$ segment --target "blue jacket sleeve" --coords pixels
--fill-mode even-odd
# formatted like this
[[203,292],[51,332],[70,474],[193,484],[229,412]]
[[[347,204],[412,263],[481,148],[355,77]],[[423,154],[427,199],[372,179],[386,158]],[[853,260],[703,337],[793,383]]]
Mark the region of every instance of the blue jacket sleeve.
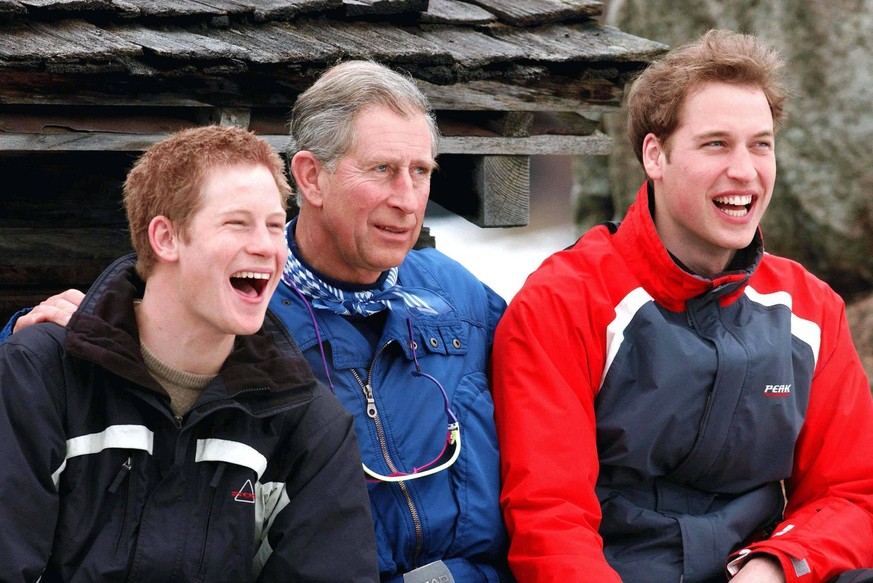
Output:
[[12,316],[0,332],[0,343],[4,342],[12,335],[14,327],[19,317],[23,316],[28,313],[34,308],[28,307],[20,310],[13,314]]

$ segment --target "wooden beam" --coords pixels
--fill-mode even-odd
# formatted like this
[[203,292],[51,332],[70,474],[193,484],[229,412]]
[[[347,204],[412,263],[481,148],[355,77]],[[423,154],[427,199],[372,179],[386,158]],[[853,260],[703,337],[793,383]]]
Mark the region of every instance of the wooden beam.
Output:
[[131,245],[126,228],[50,228],[34,227],[30,228],[0,228],[0,295],[7,286],[44,286],[86,287],[117,257],[131,251]]
[[[542,155],[605,155],[611,151],[611,139],[605,134],[598,132],[588,136],[558,135],[542,135],[525,137],[445,136],[441,139],[440,154],[500,155],[511,156]],[[0,133],[0,153],[59,152],[87,151],[96,152],[108,151],[129,152],[143,151],[155,143],[165,138],[168,134],[127,134],[90,132],[56,134]],[[271,134],[261,136],[279,151],[284,152],[288,142],[288,136]]]
[[431,199],[444,208],[481,227],[507,227],[528,225],[529,219],[529,195],[530,173],[529,158],[525,156],[449,156],[440,158],[440,171],[433,176],[431,191]]
[[251,118],[251,109],[247,108],[218,108],[213,113],[213,122],[223,126],[231,126],[246,129],[250,128]]
[[[78,106],[199,107],[243,106],[254,108],[290,108],[299,93],[310,85],[315,78],[289,69],[269,73],[227,74],[222,77],[197,74],[186,77],[186,86],[180,86],[176,79],[145,75],[137,77],[107,73],[103,75],[68,75],[44,72],[0,71],[0,103],[6,105],[66,106],[73,104]],[[474,80],[442,85],[416,79],[416,83],[436,110],[477,111],[568,111],[593,112],[614,111],[620,108],[624,86],[633,70],[594,70],[588,65],[574,75],[550,74],[537,78]],[[393,42],[382,39],[383,44]]]

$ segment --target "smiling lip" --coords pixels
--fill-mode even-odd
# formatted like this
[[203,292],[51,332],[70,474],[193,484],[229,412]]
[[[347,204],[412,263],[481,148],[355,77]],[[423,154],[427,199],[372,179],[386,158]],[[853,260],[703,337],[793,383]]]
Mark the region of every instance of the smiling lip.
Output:
[[231,286],[241,295],[249,299],[260,299],[264,294],[271,277],[271,273],[256,271],[243,270],[232,273],[230,277]]
[[392,236],[404,236],[411,232],[409,228],[391,226],[387,225],[377,225],[377,229],[384,234]]
[[744,195],[726,195],[715,197],[712,201],[718,209],[723,213],[734,218],[741,218],[746,216],[751,210],[754,200],[754,196],[750,194]]

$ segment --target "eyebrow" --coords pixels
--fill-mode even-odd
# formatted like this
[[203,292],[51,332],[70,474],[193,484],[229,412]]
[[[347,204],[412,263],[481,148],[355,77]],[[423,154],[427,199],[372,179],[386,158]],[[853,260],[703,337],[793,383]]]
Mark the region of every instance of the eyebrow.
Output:
[[[221,217],[236,215],[254,216],[256,213],[250,209],[245,207],[234,207],[224,209],[217,212],[216,216]],[[266,216],[269,218],[275,216],[277,217],[281,215],[284,219],[285,212],[278,209],[275,211],[269,211]]]
[[[694,137],[699,140],[703,140],[717,138],[723,138],[732,135],[731,132],[720,130],[715,130],[697,134]],[[775,136],[775,132],[771,130],[761,130],[752,136],[753,138],[770,137]]]

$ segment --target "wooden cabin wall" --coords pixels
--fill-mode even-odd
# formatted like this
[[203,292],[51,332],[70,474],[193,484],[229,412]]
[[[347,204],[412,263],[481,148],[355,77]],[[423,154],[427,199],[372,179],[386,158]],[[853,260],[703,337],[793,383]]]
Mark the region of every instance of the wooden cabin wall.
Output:
[[[132,251],[122,200],[122,181],[141,152],[89,152],[31,153],[0,156],[0,176],[4,176],[3,194],[0,198],[0,328],[20,308],[34,305],[54,294],[73,287],[85,292],[98,275],[116,258]],[[425,226],[415,248],[434,247],[436,243]],[[289,202],[288,219],[296,213],[296,207]]]
[[110,262],[131,249],[122,202],[123,179],[136,157],[133,153],[76,152],[58,153],[29,153],[23,154],[5,154],[0,157],[0,174],[3,178],[3,195],[0,199],[0,326],[19,308],[34,305],[48,296],[72,287],[86,291],[89,285]]

